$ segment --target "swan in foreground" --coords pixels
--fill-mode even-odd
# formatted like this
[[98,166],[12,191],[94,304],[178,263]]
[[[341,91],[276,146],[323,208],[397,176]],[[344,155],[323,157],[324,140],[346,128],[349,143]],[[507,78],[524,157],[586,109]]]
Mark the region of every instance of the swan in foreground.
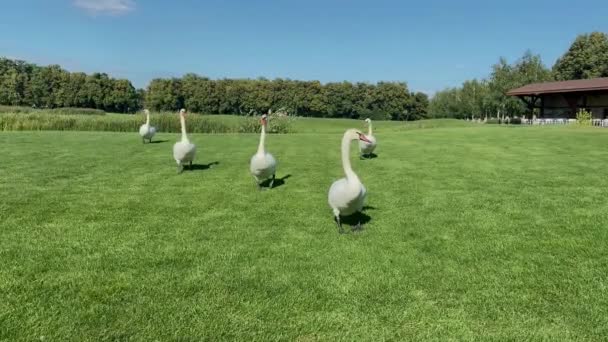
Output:
[[250,164],[250,171],[259,187],[257,188],[261,189],[261,183],[267,179],[271,179],[269,186],[271,189],[275,180],[276,160],[271,154],[265,151],[265,141],[267,122],[268,118],[266,114],[264,114],[261,119],[261,132],[259,144],[257,152],[251,159]]
[[359,146],[361,154],[362,157],[366,157],[371,156],[377,145],[376,139],[375,138],[372,133],[372,124],[371,119],[367,118],[365,120],[368,126],[368,134],[366,135],[367,141],[360,140],[359,142]]
[[145,124],[141,125],[139,131],[139,133],[142,138],[142,141],[145,145],[145,140],[147,139],[150,143],[152,142],[152,138],[155,134],[156,132],[156,128],[152,126],[150,126],[150,113],[148,109],[145,109],[144,112],[146,116],[146,120]]
[[[344,134],[341,145],[341,155],[344,172],[346,177],[335,181],[330,187],[328,195],[328,202],[333,211],[334,216],[340,233],[342,230],[340,216],[347,216],[362,211],[366,195],[366,189],[351,167],[350,158],[350,145],[353,140],[357,140],[369,143],[369,139],[362,133],[354,129],[349,129]],[[361,226],[360,221],[355,228],[360,230]]]
[[186,131],[185,115],[186,113],[185,109],[181,109],[179,113],[180,118],[181,130],[181,141],[175,143],[173,147],[173,155],[175,160],[177,164],[177,172],[180,173],[183,171],[185,164],[189,164],[192,168],[192,162],[194,159],[196,150],[196,146],[190,142],[187,136]]

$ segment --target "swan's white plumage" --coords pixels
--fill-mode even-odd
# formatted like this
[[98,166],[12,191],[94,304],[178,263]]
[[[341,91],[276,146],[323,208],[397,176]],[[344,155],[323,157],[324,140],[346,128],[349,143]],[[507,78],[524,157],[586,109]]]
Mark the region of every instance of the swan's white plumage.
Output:
[[258,184],[270,178],[275,174],[277,161],[270,153],[266,152],[265,147],[265,141],[267,120],[267,116],[263,114],[261,121],[262,126],[259,144],[257,153],[253,155],[250,161],[250,171],[252,175],[255,179]]
[[251,173],[258,183],[270,178],[275,174],[276,168],[276,161],[274,157],[269,153],[266,152],[262,154],[257,153],[251,158],[250,165],[250,171]]
[[371,119],[367,118],[365,121],[368,125],[368,134],[366,134],[366,138],[370,141],[368,142],[361,140],[359,140],[359,147],[361,154],[365,155],[369,155],[373,153],[377,145],[377,142],[375,137],[373,136],[372,131],[372,126]]
[[185,117],[185,111],[183,108],[180,112],[180,120],[181,128],[182,132],[181,141],[175,143],[173,147],[173,156],[178,166],[180,167],[184,165],[193,161],[195,156],[196,150],[196,146],[190,142],[186,134]]
[[365,140],[367,137],[353,129],[345,131],[342,141],[341,149],[343,166],[346,177],[335,181],[331,186],[328,193],[328,202],[336,217],[340,215],[347,216],[353,214],[362,210],[363,208],[366,196],[366,189],[358,177],[352,169],[350,162],[350,145],[352,141],[358,139]]
[[336,212],[340,215],[347,216],[362,211],[366,197],[366,189],[364,185],[359,182],[359,184],[350,183],[345,177],[334,182],[329,189],[328,200],[330,206],[335,214]]
[[156,128],[150,125],[150,114],[148,110],[146,108],[145,112],[146,116],[146,121],[144,124],[140,126],[139,133],[142,138],[145,142],[146,139],[150,141],[151,143],[152,138],[155,134],[156,132]]

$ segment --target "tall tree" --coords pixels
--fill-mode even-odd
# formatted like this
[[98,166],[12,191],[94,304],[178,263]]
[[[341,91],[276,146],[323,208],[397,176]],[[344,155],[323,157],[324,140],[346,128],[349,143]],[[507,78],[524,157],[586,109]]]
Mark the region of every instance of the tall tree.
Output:
[[594,33],[580,35],[577,37],[568,50],[563,56],[559,58],[553,68],[554,77],[558,80],[586,79],[600,77],[608,77],[608,34],[600,32],[592,32]]
[[428,118],[429,100],[428,95],[424,93],[420,92],[410,93],[410,104],[407,109],[407,117],[401,117],[400,120],[415,120]]
[[146,91],[146,104],[150,109],[157,110],[171,110],[173,111],[178,110],[184,106],[184,98],[181,85],[181,80],[173,78],[175,79],[153,79],[148,87]]
[[430,114],[434,117],[450,117],[459,118],[504,115],[514,116],[526,114],[528,110],[521,100],[505,95],[510,90],[531,83],[537,83],[552,80],[551,72],[544,65],[540,57],[527,51],[521,58],[511,64],[504,58],[500,58],[498,63],[493,66],[489,79],[465,81],[461,87],[448,89],[437,93],[430,103]]
[[552,80],[551,72],[544,65],[539,55],[534,55],[528,50],[520,59],[513,64],[509,65],[505,59],[501,57],[500,62],[493,66],[493,71],[489,81],[489,88],[488,111],[492,117],[495,114],[515,116],[527,113],[527,109],[523,103],[518,99],[505,95],[509,90],[526,85],[526,84],[543,82]]

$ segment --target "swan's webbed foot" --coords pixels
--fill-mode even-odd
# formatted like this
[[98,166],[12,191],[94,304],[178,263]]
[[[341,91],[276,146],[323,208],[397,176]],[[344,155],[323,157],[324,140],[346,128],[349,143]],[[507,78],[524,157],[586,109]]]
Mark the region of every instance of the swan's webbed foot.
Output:
[[354,226],[353,226],[351,230],[354,231],[359,231],[363,230],[363,226],[360,221]]

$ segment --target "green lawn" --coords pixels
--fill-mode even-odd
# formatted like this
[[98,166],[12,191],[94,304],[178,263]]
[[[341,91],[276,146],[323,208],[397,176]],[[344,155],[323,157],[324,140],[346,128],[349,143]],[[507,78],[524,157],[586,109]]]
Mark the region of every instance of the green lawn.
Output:
[[[352,153],[353,166],[369,191],[367,214],[370,218],[362,232],[338,234],[325,196],[332,181],[342,176],[339,146],[342,126],[324,129],[319,120],[308,122],[310,133],[268,136],[268,149],[279,161],[278,175],[285,183],[270,191],[258,192],[248,172],[248,162],[257,145],[257,135],[190,135],[198,147],[197,164],[218,164],[177,175],[171,151],[176,134],[158,134],[161,143],[142,145],[137,133],[53,132],[1,132],[0,140],[0,341],[107,341],[292,340],[306,341],[457,340],[607,340],[608,332],[608,129],[470,126],[403,130],[399,124],[378,124],[378,158],[361,161]],[[358,122],[326,122],[330,125],[362,125]]]

